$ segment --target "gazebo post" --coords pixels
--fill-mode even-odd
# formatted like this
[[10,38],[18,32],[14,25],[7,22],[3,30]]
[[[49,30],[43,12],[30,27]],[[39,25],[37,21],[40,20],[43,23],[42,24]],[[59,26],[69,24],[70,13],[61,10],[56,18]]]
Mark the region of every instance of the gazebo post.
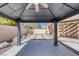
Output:
[[54,46],[58,46],[58,42],[57,33],[57,21],[55,19],[54,26]]
[[17,44],[15,45],[20,46],[21,44],[21,32],[20,25],[20,21],[18,19],[17,24]]

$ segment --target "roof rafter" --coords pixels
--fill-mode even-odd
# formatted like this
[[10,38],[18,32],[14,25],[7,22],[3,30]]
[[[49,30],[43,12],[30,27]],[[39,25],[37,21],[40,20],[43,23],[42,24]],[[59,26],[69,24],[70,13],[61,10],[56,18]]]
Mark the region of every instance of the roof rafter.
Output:
[[0,8],[1,8],[7,5],[8,4],[10,3],[6,3],[0,6]]
[[10,19],[16,21],[15,19],[11,17],[4,14],[5,13],[0,12],[0,16]]
[[53,12],[50,8],[49,6],[48,9],[54,18],[54,21],[57,21],[58,20],[56,16],[55,16]]
[[20,19],[23,14],[28,3],[24,6],[24,7],[19,17]]
[[76,11],[79,11],[79,10],[78,10],[71,6],[66,3],[61,3],[64,5]]

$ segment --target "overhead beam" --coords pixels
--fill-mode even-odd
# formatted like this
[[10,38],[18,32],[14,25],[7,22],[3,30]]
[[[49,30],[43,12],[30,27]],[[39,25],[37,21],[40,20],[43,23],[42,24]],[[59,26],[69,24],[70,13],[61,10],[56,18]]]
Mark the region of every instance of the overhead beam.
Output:
[[76,11],[79,11],[79,10],[78,10],[71,6],[66,3],[61,3],[64,5]]
[[7,5],[8,4],[10,3],[6,3],[0,6],[0,8],[1,8]]
[[36,23],[45,22],[49,23],[50,22],[54,22],[54,20],[50,19],[48,20],[19,20],[24,23],[26,22],[27,24],[28,22],[31,23]]
[[8,5],[7,6],[14,12],[16,12],[13,8]]
[[[17,18],[13,18],[9,16],[4,14],[5,13],[0,12],[0,16],[10,19],[16,21]],[[7,5],[10,9],[14,11],[16,11],[14,9],[8,6],[9,3],[6,3],[0,6],[0,8],[1,8]]]
[[49,6],[48,8],[49,12],[51,13],[52,17],[54,17],[55,20],[56,18],[56,17],[50,8]]
[[75,19],[71,20],[61,21],[61,23],[71,22],[72,24],[72,22],[75,23],[79,23],[79,19]]
[[20,8],[15,11],[9,14],[12,14],[22,9],[24,7]]
[[73,16],[77,14],[79,14],[79,11],[76,11],[72,12],[68,14],[59,20],[61,21]]
[[79,10],[72,7],[66,3],[61,3],[64,5],[74,10],[74,12],[72,12],[66,15],[59,20],[60,21],[61,21],[68,18],[73,16],[77,14],[79,14]]
[[17,20],[9,16],[4,14],[5,13],[0,12],[0,16],[10,19],[15,21]]
[[20,19],[23,14],[25,10],[27,5],[29,4],[27,3],[24,7],[24,8],[21,13],[19,17]]

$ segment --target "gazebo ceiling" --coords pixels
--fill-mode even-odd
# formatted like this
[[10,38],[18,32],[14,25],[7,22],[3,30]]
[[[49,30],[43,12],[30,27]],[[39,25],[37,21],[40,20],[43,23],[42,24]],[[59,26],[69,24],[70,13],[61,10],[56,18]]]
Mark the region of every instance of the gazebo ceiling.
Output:
[[25,9],[28,4],[29,3],[0,3],[0,15],[3,16],[7,17],[8,18],[17,19],[15,20],[20,19],[22,20],[20,21],[28,22],[26,21],[33,22],[39,22],[43,21],[46,22],[50,22],[55,20],[60,21],[65,18],[67,18],[67,17],[72,15],[78,13],[77,11],[79,10],[79,3],[48,3],[49,8],[48,6],[48,8],[44,8],[40,3],[40,9],[38,14],[37,12],[36,14],[35,9],[33,5],[30,7],[31,8],[27,10]]

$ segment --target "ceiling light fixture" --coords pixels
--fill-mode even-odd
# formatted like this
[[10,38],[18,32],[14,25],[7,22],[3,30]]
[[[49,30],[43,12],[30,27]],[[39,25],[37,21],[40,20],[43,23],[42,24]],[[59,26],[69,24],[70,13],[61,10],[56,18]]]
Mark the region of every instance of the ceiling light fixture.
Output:
[[34,4],[35,10],[38,14],[39,12],[39,4],[41,4],[44,8],[48,8],[48,4],[47,3],[29,3],[26,8],[26,10],[27,10]]

